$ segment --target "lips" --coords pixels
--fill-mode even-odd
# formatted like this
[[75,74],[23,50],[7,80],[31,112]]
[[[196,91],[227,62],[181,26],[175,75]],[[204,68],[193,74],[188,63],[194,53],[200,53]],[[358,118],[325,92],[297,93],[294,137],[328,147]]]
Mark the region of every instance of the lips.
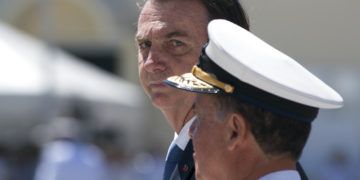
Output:
[[162,88],[167,87],[167,85],[161,81],[159,82],[153,82],[149,83],[149,88]]

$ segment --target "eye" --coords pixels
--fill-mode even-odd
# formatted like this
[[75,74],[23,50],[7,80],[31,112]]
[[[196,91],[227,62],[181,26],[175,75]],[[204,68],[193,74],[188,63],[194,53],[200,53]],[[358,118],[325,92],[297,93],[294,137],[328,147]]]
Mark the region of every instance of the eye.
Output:
[[171,40],[170,42],[173,47],[178,47],[184,45],[184,43],[178,40]]
[[187,53],[190,49],[190,45],[189,47],[188,44],[182,41],[174,39],[169,40],[166,44],[166,46],[165,46],[168,51],[169,52],[174,55],[183,55]]
[[142,41],[144,42],[139,42],[138,45],[139,49],[146,49],[150,47],[151,47],[151,42],[149,41]]

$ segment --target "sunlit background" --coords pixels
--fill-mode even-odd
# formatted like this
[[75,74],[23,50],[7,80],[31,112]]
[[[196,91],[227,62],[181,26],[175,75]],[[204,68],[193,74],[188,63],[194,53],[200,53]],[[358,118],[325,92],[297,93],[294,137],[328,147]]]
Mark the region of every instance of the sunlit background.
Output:
[[[104,172],[104,179],[115,180],[136,180],[161,179],[164,158],[173,133],[161,114],[153,108],[138,84],[136,49],[134,42],[138,9],[135,0],[0,0],[0,180],[33,180],[36,173],[48,166],[40,163],[47,157],[47,148],[54,138],[67,139],[75,139],[76,147],[86,147],[88,158],[84,165],[96,169],[91,172]],[[242,0],[250,19],[251,31],[295,59],[335,89],[344,97],[345,105],[342,109],[321,111],[318,119],[314,122],[310,139],[300,160],[311,179],[360,179],[360,120],[360,95],[360,0],[304,0],[300,1],[292,0]],[[61,150],[54,156],[60,159],[68,158],[73,146],[61,144]]]

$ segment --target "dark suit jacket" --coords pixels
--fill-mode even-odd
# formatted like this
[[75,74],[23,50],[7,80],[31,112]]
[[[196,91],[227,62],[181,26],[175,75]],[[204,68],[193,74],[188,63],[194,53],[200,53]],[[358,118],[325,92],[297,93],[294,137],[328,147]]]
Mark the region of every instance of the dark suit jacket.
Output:
[[[193,148],[192,141],[190,140],[187,145],[184,151],[181,156],[181,158],[175,168],[170,178],[170,180],[195,180],[195,169],[193,157]],[[296,163],[296,167],[301,177],[301,180],[308,180],[308,178],[300,164],[301,163]]]
[[190,140],[187,145],[184,151],[181,156],[181,158],[175,168],[170,178],[170,180],[195,180],[195,169],[193,157],[193,148],[192,141]]

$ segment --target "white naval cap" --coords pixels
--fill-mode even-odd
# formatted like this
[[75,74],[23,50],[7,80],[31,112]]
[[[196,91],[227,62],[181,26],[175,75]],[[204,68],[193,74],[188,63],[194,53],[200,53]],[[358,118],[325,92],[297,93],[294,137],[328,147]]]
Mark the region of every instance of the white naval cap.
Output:
[[245,101],[277,113],[307,122],[311,122],[317,115],[319,107],[328,109],[341,107],[343,104],[343,99],[339,94],[302,66],[290,57],[271,46],[245,29],[226,20],[217,19],[210,22],[208,26],[209,42],[204,48],[198,64],[194,66],[191,73],[187,73],[182,75],[170,77],[164,82],[177,88],[195,92],[208,93],[225,93]]

